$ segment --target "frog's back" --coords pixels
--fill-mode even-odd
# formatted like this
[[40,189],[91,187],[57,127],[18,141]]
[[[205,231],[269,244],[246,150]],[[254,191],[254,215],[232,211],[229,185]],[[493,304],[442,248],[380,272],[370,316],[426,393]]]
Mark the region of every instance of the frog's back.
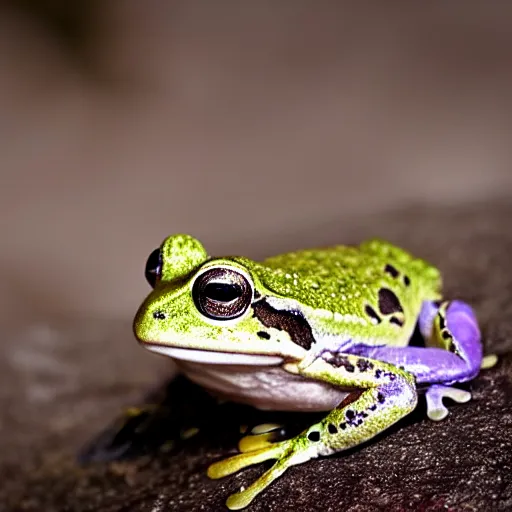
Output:
[[282,254],[264,260],[263,265],[285,276],[292,285],[301,278],[310,281],[315,289],[314,283],[325,285],[329,282],[336,283],[338,289],[345,286],[351,288],[355,286],[361,288],[372,283],[377,279],[394,280],[401,279],[405,286],[410,286],[413,279],[421,282],[421,286],[425,291],[432,290],[436,295],[442,285],[438,269],[421,259],[413,257],[410,253],[386,241],[378,239],[373,239],[362,243],[359,247],[340,245],[324,248],[303,250]]
[[[301,305],[311,309],[312,314],[323,318],[331,324],[331,329],[343,330],[347,323],[359,324],[361,329],[369,325],[383,322],[378,329],[383,338],[393,337],[396,324],[401,324],[401,343],[412,333],[423,300],[435,300],[440,298],[441,278],[438,269],[421,259],[413,257],[410,253],[386,241],[373,239],[354,247],[340,245],[326,248],[303,250],[271,257],[262,262],[258,274],[264,286],[281,296],[297,300]],[[387,306],[383,306],[383,299],[389,299]]]

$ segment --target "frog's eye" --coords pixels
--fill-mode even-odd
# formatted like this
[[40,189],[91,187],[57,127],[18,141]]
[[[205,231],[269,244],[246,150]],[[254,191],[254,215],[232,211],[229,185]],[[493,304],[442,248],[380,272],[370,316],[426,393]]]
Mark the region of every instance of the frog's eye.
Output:
[[240,316],[247,310],[251,303],[253,294],[251,285],[246,277],[235,270],[221,267],[212,268],[199,275],[194,282],[192,289],[193,300],[200,313],[209,318],[220,320],[234,319]]
[[145,275],[146,279],[153,289],[161,276],[162,262],[160,249],[155,249],[150,255],[147,260],[145,270]]

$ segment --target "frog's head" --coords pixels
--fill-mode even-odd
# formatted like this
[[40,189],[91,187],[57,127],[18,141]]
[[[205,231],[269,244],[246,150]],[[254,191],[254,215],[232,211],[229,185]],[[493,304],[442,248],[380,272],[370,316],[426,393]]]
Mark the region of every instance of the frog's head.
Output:
[[301,359],[306,350],[291,339],[291,334],[281,325],[286,319],[275,322],[279,313],[267,304],[266,299],[276,296],[263,286],[257,275],[258,264],[244,258],[209,258],[201,243],[188,235],[175,235],[167,238],[149,257],[146,266],[146,277],[153,289],[139,309],[134,320],[134,332],[140,343],[150,350],[178,359],[208,363],[264,365],[278,364],[285,359]]

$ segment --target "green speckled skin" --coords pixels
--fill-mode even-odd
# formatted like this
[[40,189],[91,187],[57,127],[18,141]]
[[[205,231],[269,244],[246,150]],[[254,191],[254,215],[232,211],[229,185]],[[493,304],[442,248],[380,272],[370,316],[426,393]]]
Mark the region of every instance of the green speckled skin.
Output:
[[[332,335],[348,334],[366,343],[378,342],[393,345],[406,345],[414,328],[422,301],[440,299],[441,279],[438,269],[383,240],[376,239],[364,243],[358,247],[337,246],[321,249],[298,251],[269,258],[259,264],[240,258],[234,258],[257,275],[265,292],[296,301],[302,305],[309,321],[319,332]],[[400,299],[406,323],[401,330],[385,321],[376,326],[362,313],[365,304],[369,304],[378,312],[377,289],[387,288],[393,291]],[[383,270],[389,264],[401,273],[402,278],[394,278]],[[410,279],[409,287],[404,284],[403,275]]]
[[[371,240],[356,248],[343,246],[294,252],[257,262],[241,257],[210,258],[200,242],[187,235],[175,235],[166,239],[160,247],[158,265],[148,269],[158,277],[152,284],[154,288],[138,310],[134,323],[135,336],[149,349],[175,358],[203,383],[206,374],[230,386],[230,393],[242,401],[260,392],[254,382],[264,383],[259,398],[275,409],[292,400],[298,409],[309,399],[325,405],[325,395],[334,390],[339,398],[325,419],[290,440],[272,443],[272,433],[246,437],[240,444],[241,454],[213,464],[208,471],[210,478],[219,478],[268,459],[276,459],[275,464],[249,487],[231,496],[226,503],[230,509],[242,509],[289,467],[319,456],[342,451],[367,441],[413,410],[417,403],[415,371],[427,370],[426,378],[437,379],[447,369],[467,380],[480,362],[479,333],[468,306],[459,304],[453,311],[459,325],[465,322],[461,333],[474,332],[474,339],[468,341],[476,362],[469,370],[464,366],[467,347],[460,345],[446,326],[450,303],[438,306],[433,302],[441,298],[441,277],[436,268],[385,241]],[[424,304],[430,305],[421,316],[430,347],[437,347],[425,357],[406,347]],[[462,402],[468,399],[468,392],[447,388],[445,395]],[[385,359],[364,357],[365,351],[379,350],[392,348]],[[444,388],[438,386],[434,402],[441,413]],[[437,364],[439,354],[448,362]],[[237,374],[243,386],[232,378]],[[226,365],[236,370],[225,370]]]

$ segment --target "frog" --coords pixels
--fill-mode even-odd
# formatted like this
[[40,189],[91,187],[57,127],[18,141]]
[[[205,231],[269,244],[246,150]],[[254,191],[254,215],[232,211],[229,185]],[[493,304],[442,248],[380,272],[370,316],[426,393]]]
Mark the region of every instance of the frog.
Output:
[[[467,302],[443,298],[441,271],[432,264],[383,239],[373,238],[356,246],[342,245],[294,251],[257,261],[241,256],[211,257],[198,239],[184,233],[168,236],[146,261],[145,276],[152,289],[136,313],[132,328],[139,343],[152,352],[172,358],[186,377],[222,400],[244,403],[261,410],[324,412],[324,417],[290,439],[277,440],[272,429],[240,439],[238,454],[212,463],[206,472],[211,479],[219,479],[268,460],[275,461],[271,467],[247,487],[229,496],[225,504],[231,510],[243,509],[292,466],[351,449],[374,438],[415,410],[420,394],[425,394],[428,418],[438,422],[447,416],[445,397],[462,404],[471,400],[471,392],[456,385],[475,379],[482,368],[494,365],[493,357],[484,357],[481,332],[475,311]],[[422,344],[410,344],[418,330],[423,340]]]

